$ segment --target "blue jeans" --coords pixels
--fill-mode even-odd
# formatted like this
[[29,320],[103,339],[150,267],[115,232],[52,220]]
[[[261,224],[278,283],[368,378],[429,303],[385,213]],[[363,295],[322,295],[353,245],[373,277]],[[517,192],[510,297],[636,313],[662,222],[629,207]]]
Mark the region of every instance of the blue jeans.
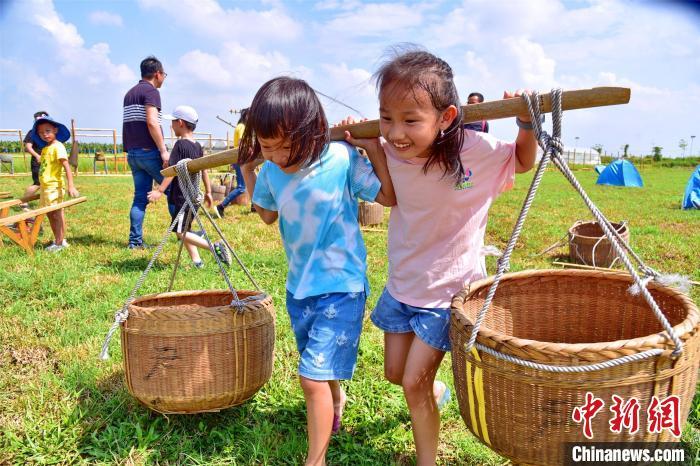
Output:
[[133,149],[128,151],[127,156],[127,160],[132,173],[134,184],[134,195],[130,213],[130,222],[129,245],[143,245],[143,222],[145,214],[145,210],[148,203],[147,195],[153,188],[153,182],[161,183],[164,177],[159,173],[162,168],[162,161],[158,150],[140,149]]
[[246,192],[246,187],[244,179],[240,168],[238,164],[232,164],[235,170],[236,174],[237,186],[233,189],[230,192],[225,198],[220,205],[223,207],[225,207],[235,200],[235,198],[242,194]]

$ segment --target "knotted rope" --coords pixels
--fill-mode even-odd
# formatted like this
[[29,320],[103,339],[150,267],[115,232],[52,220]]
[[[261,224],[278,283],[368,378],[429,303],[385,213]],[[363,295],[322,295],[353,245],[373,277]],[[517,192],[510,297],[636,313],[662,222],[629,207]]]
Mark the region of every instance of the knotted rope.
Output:
[[[177,179],[181,190],[185,198],[185,203],[167,229],[163,237],[160,241],[145,270],[141,274],[124,305],[115,313],[114,320],[104,340],[100,353],[100,359],[105,360],[109,359],[108,348],[113,335],[122,323],[126,321],[129,315],[128,306],[132,303],[156,260],[161,253],[163,248],[175,226],[183,221],[186,211],[188,216],[193,215],[203,233],[205,239],[218,265],[220,272],[233,296],[231,306],[236,308],[238,312],[242,312],[246,302],[262,299],[264,293],[240,299],[235,288],[231,282],[229,275],[218,256],[214,251],[214,246],[208,235],[199,215],[201,203],[204,198],[200,188],[201,180],[201,172],[189,173],[187,165],[191,159],[182,159],[176,164]],[[206,209],[201,209],[214,227],[217,233],[257,291],[261,291],[259,286],[225,238],[219,227]],[[179,255],[175,267],[179,267]]]
[[[661,276],[652,269],[644,265],[641,260],[631,249],[587,195],[561,156],[563,149],[561,138],[562,104],[562,89],[555,89],[551,91],[552,99],[552,137],[543,130],[541,124],[541,101],[537,92],[521,96],[526,102],[533,126],[534,136],[544,152],[522,207],[511,236],[502,257],[498,261],[498,268],[483,305],[475,321],[470,338],[466,345],[467,354],[475,347],[495,357],[517,364],[536,369],[553,372],[588,372],[615,366],[661,354],[664,350],[654,349],[594,364],[581,366],[561,366],[541,364],[523,360],[494,350],[476,342],[478,333],[503,275],[510,267],[510,258],[521,232],[522,227],[550,159],[564,175],[580,195],[600,225],[615,251],[631,275],[636,286],[675,345],[672,355],[678,357],[682,351],[682,342],[673,329],[646,288],[648,280]],[[638,264],[640,269],[645,274],[645,279],[640,278],[625,251],[629,251]]]

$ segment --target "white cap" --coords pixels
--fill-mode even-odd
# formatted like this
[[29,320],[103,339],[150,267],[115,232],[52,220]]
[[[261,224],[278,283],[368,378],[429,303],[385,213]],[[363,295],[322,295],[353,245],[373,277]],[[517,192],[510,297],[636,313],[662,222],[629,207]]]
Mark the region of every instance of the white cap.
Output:
[[198,115],[196,111],[193,107],[185,105],[180,105],[175,108],[172,114],[167,114],[162,116],[162,118],[170,120],[176,120],[180,119],[196,125],[198,121]]

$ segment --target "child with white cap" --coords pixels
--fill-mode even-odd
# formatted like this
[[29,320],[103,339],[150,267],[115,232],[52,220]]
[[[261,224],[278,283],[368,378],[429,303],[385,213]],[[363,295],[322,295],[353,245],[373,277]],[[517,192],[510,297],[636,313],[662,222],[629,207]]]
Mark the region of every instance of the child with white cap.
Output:
[[[198,115],[193,107],[182,105],[175,108],[172,114],[164,115],[164,119],[172,120],[172,128],[175,134],[179,138],[175,143],[170,154],[169,165],[175,165],[182,159],[195,159],[203,156],[203,150],[201,146],[194,138],[193,132],[198,121]],[[181,222],[176,226],[175,231],[179,239],[182,240],[196,268],[204,267],[202,262],[197,248],[210,249],[206,240],[190,231],[194,213],[190,215],[189,222],[187,221],[189,208],[186,208]],[[186,203],[184,194],[181,190],[178,183],[173,183],[168,193],[168,208],[173,222],[181,209]],[[173,177],[165,177],[160,185],[155,189],[148,193],[148,202],[155,202],[160,198],[173,181]],[[224,264],[230,265],[231,259],[228,251],[221,242],[214,242],[214,252]],[[210,181],[207,172],[203,170],[202,177],[205,187],[205,204],[209,209],[213,203]]]

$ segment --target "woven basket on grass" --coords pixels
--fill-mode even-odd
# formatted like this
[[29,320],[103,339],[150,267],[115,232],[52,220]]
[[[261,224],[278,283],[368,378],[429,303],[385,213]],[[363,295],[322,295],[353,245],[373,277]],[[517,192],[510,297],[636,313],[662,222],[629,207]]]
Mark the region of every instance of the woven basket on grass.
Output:
[[[532,369],[493,357],[481,351],[466,353],[465,348],[471,334],[473,322],[481,309],[493,278],[477,281],[453,298],[450,332],[454,378],[461,415],[468,428],[492,449],[516,463],[529,464],[563,464],[564,443],[589,441],[583,434],[582,425],[572,421],[573,408],[584,405],[587,391],[604,401],[605,405],[592,420],[593,442],[643,441],[650,442],[675,440],[667,430],[657,433],[648,433],[646,411],[653,395],[661,400],[671,395],[679,395],[681,402],[681,428],[685,423],[695,392],[699,360],[698,309],[687,296],[674,289],[651,283],[647,287],[685,345],[679,359],[671,359],[670,354],[674,347],[643,298],[627,293],[632,280],[627,274],[576,270],[542,270],[505,274],[478,334],[477,343],[525,360],[552,365],[587,365],[655,348],[666,349],[663,355],[592,372],[576,373],[556,373]],[[623,428],[623,433],[612,433],[609,424],[613,393],[626,401],[635,396],[640,402],[639,431],[633,435]]]
[[221,202],[226,197],[226,193],[227,189],[226,185],[213,185],[211,186],[212,190],[212,196],[214,201],[217,202]]
[[[273,361],[275,314],[271,298],[263,293],[260,298],[247,302],[241,312],[231,305],[232,293],[222,290],[188,291],[164,293],[140,297],[130,305],[128,319],[122,324],[121,335],[127,386],[132,395],[153,410],[164,413],[194,413],[220,410],[240,404],[255,394],[270,379]],[[238,291],[239,300],[259,294],[252,291]]]
[[[570,259],[575,263],[600,267],[610,267],[618,257],[613,248],[610,242],[606,237],[599,223],[595,221],[588,221],[586,222],[578,221],[568,230],[569,244],[569,251]],[[630,233],[626,223],[610,223],[623,239],[629,244]]]
[[381,224],[383,222],[384,212],[384,208],[382,204],[371,202],[366,202],[364,201],[359,203],[358,215],[358,219],[361,226],[369,226]]

